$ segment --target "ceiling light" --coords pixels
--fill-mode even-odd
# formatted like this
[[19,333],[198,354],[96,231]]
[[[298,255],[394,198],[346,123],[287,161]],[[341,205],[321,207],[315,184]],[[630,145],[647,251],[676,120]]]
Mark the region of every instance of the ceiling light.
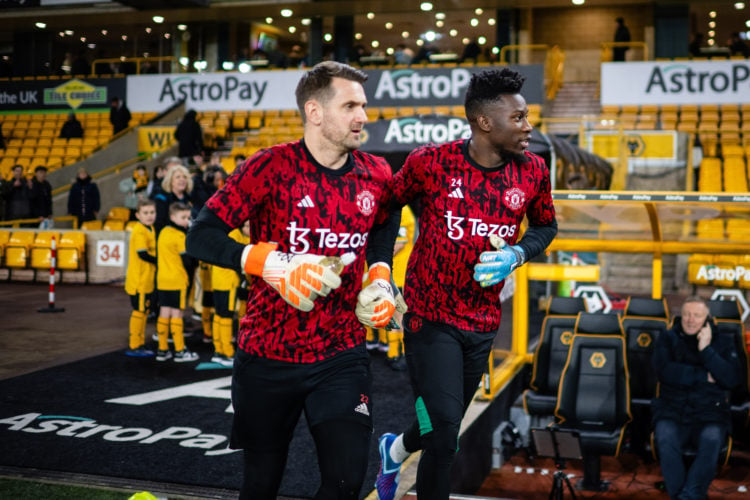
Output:
[[357,40],[361,40],[363,38],[363,34],[359,32],[357,33],[355,33],[355,39]]
[[311,22],[310,18],[304,18],[301,20],[301,24],[305,26],[309,26],[311,23]]
[[707,43],[709,46],[713,46],[715,44],[715,40],[713,39],[709,39]]
[[473,27],[476,27],[479,23],[478,19],[474,18],[473,17],[470,21],[470,25]]
[[183,31],[187,30],[187,25],[183,24],[178,24],[177,27],[178,30]]
[[483,14],[483,9],[481,8],[476,8],[475,10],[475,14],[479,16]]
[[42,29],[46,28],[46,23],[42,22],[36,22],[35,25],[38,28]]
[[708,32],[708,36],[711,37],[715,37],[716,34],[715,31],[711,30],[709,31]]
[[393,55],[394,51],[395,50],[391,47],[388,47],[386,50],[386,54],[389,55]]
[[240,73],[248,73],[251,69],[251,65],[245,62],[243,62],[238,65],[238,69]]
[[127,35],[122,35],[121,38],[123,41],[127,41],[128,37]]
[[434,31],[430,30],[429,30],[424,33],[420,36],[423,38],[427,41],[430,42],[434,41],[437,37],[437,35]]
[[585,2],[585,0],[572,0],[572,3],[575,5],[583,5]]
[[265,20],[266,24],[272,24],[273,22],[273,18],[271,17],[266,17]]
[[70,36],[71,36],[75,33],[74,32],[73,30],[66,30],[64,31],[65,35]]
[[420,9],[423,11],[431,11],[433,8],[433,4],[430,2],[422,2],[420,5]]
[[85,36],[81,36],[83,37],[80,37],[80,41],[83,43],[87,42],[86,41],[86,37]]
[[289,26],[288,31],[291,33],[295,33],[296,31],[296,27],[294,26]]
[[452,37],[456,37],[458,35],[458,31],[456,29],[452,29],[449,31],[449,35]]
[[462,39],[462,43],[465,45],[468,45],[470,43],[470,39],[466,37]]
[[424,41],[421,39],[417,39],[415,43],[416,43],[416,45],[421,47],[422,46],[424,45]]
[[371,42],[371,46],[374,48],[380,47],[379,46],[379,42],[378,40],[374,40]]
[[743,2],[735,2],[734,6],[736,10],[741,10],[745,8],[745,3]]
[[444,21],[440,20],[439,20],[437,21],[436,22],[436,27],[441,28],[444,26]]
[[105,36],[108,34],[108,30],[104,29],[102,31],[101,29],[101,34]]
[[281,16],[287,18],[292,16],[293,15],[293,11],[290,9],[282,9],[280,12]]
[[90,43],[86,46],[90,49],[94,49],[96,48],[96,44],[94,43]]
[[393,27],[393,23],[389,22],[386,22],[385,24],[385,28],[388,30],[392,29]]
[[145,30],[146,33],[149,34],[153,31],[152,30],[150,27],[146,27]]
[[709,28],[713,28],[712,29],[716,27],[716,22],[714,21],[710,21],[708,24]]
[[487,22],[488,22],[488,25],[493,26],[497,23],[496,22],[495,18],[489,18]]
[[439,12],[435,13],[435,18],[440,20],[444,20],[446,16],[446,14],[442,12]]
[[323,37],[325,42],[331,42],[333,38],[332,34],[330,33],[325,33]]
[[164,17],[162,16],[156,15],[152,17],[153,22],[157,24],[160,24],[164,22]]
[[411,35],[410,34],[408,31],[403,31],[401,34],[402,38],[406,39],[407,38]]
[[60,33],[59,31],[59,36],[62,37],[66,36],[65,35],[65,33],[61,31]]
[[485,45],[487,41],[486,37],[485,36],[482,36],[478,37],[478,44],[481,45]]
[[750,27],[750,20],[747,20],[745,23],[745,24],[749,29]]
[[179,63],[183,66],[187,66],[189,63],[189,58],[184,56],[179,58]]
[[500,50],[499,47],[495,46],[490,51],[494,54],[499,54]]
[[165,33],[164,36],[165,39],[169,39],[171,38],[171,34],[169,33]]
[[222,64],[222,69],[226,71],[230,71],[233,70],[235,65],[234,64],[232,61],[224,61]]
[[374,19],[375,15],[373,12],[368,12],[366,15],[367,19],[370,20]]
[[709,17],[712,18],[716,18],[717,16],[717,15],[716,11],[710,11],[709,13]]

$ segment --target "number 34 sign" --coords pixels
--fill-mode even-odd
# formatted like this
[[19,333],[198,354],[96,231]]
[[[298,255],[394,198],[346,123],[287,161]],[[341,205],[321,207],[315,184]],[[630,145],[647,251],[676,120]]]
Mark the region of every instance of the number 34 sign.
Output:
[[120,240],[100,240],[96,242],[96,266],[117,267],[124,267],[125,247],[125,242]]

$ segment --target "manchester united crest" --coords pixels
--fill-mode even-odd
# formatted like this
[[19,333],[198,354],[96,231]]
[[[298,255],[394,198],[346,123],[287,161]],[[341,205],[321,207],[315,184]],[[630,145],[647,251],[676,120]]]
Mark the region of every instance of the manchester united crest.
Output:
[[357,195],[356,202],[358,207],[360,211],[363,215],[368,216],[372,214],[374,210],[375,206],[375,198],[373,194],[368,190],[364,190]]
[[505,205],[509,208],[514,211],[521,209],[524,205],[526,200],[525,198],[525,194],[520,188],[516,187],[511,188],[506,190],[503,197]]

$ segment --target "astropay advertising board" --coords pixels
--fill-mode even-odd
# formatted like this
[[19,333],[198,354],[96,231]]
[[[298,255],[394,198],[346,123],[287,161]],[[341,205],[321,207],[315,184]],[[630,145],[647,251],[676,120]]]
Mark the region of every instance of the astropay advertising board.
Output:
[[601,70],[601,105],[678,104],[721,104],[750,103],[750,60],[717,60],[715,61],[683,61],[604,63]]
[[[283,71],[255,71],[247,73],[205,73],[146,75],[129,76],[127,80],[127,104],[131,111],[148,112],[155,111],[160,112],[185,99],[187,108],[202,111],[216,110],[297,109],[294,92],[304,70],[287,70]],[[465,92],[473,73],[489,68],[483,67],[424,68],[414,67],[401,69],[381,69],[365,70],[368,78],[364,85],[369,107],[443,105],[463,105]],[[543,90],[544,74],[542,65],[512,66],[526,77],[522,92],[528,103],[542,103],[544,96]]]

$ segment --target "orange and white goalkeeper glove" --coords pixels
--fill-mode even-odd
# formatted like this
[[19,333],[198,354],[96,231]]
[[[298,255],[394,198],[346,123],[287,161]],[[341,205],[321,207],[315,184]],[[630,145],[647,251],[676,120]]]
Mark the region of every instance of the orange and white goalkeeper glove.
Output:
[[337,273],[322,262],[325,256],[310,254],[292,254],[276,251],[277,245],[272,243],[260,242],[256,244],[248,245],[243,252],[241,262],[243,269],[247,274],[262,277],[264,281],[277,291],[286,302],[297,309],[307,312],[312,310],[316,299],[327,294],[341,285],[341,280]]
[[388,324],[396,309],[396,301],[392,287],[390,278],[391,272],[389,266],[381,261],[372,265],[369,270],[368,277],[369,284],[359,292],[355,313],[360,322],[367,326],[378,328],[384,327]]

